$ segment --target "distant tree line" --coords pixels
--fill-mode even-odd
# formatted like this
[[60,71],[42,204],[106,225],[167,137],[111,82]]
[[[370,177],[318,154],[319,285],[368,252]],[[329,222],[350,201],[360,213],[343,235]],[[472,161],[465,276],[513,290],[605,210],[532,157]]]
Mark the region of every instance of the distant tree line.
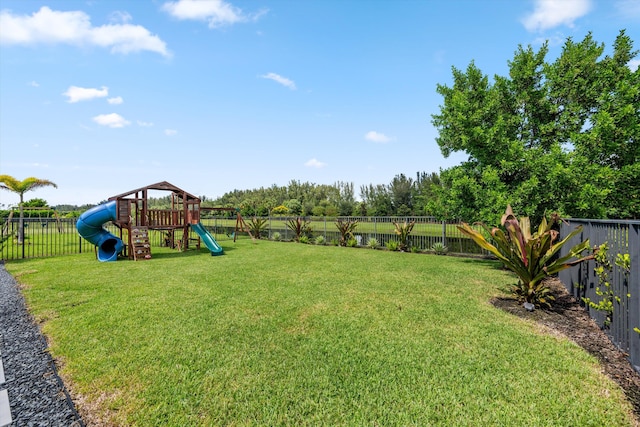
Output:
[[221,197],[204,203],[205,206],[238,207],[243,216],[289,215],[314,216],[386,216],[426,215],[425,202],[432,193],[431,184],[439,182],[437,174],[418,173],[415,180],[400,173],[388,185],[380,184],[360,187],[359,197],[357,199],[353,183],[339,181],[331,185],[309,183],[291,180],[287,186],[273,186],[250,190],[235,190],[225,194]]
[[[509,63],[509,76],[494,76],[492,82],[472,61],[464,71],[452,67],[453,81],[451,86],[438,85],[436,90],[444,98],[439,112],[432,115],[432,122],[438,131],[436,140],[445,158],[454,152],[464,152],[469,158],[459,165],[436,172],[418,172],[414,177],[400,173],[388,184],[362,185],[357,198],[353,183],[339,181],[329,185],[291,180],[288,185],[245,190],[233,190],[214,200],[201,196],[204,207],[237,207],[244,216],[289,215],[308,216],[394,216],[429,215],[448,220],[482,221],[496,224],[509,203],[518,216],[530,216],[535,224],[546,214],[557,212],[566,217],[632,219],[640,218],[640,66],[632,70],[631,65],[638,54],[625,31],[621,31],[613,44],[612,53],[604,55],[605,47],[589,34],[580,42],[567,39],[557,60],[547,62],[548,45],[544,44],[537,50],[519,45]],[[74,216],[92,206],[59,205],[52,208]],[[148,199],[150,208],[167,209],[172,205],[168,196]]]
[[496,223],[509,203],[518,215],[529,216],[536,222],[546,214],[557,212],[566,217],[640,219],[640,68],[631,69],[632,60],[637,57],[632,40],[621,30],[614,43],[611,55],[604,55],[604,44],[597,43],[589,33],[580,43],[567,39],[557,60],[547,62],[548,45],[544,44],[538,49],[518,47],[509,65],[509,76],[495,76],[491,82],[472,61],[465,71],[452,68],[453,86],[437,85],[437,92],[444,98],[439,113],[432,116],[432,122],[439,132],[436,140],[445,158],[453,152],[465,152],[469,158],[461,164],[435,173],[418,173],[414,179],[403,174],[396,175],[390,183],[361,186],[359,200],[355,201],[353,184],[340,182],[330,186],[291,181],[289,186],[229,192],[211,204],[240,206],[245,215],[265,215],[282,206],[295,215],[432,215],[442,219],[458,219]]

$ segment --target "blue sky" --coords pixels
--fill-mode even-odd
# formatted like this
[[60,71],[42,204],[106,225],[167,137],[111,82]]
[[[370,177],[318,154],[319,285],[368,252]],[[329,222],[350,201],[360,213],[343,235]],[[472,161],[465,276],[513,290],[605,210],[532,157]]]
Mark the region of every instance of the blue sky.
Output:
[[[444,159],[435,141],[437,133],[431,124],[431,115],[438,112],[442,99],[436,92],[436,84],[451,84],[451,66],[463,69],[473,60],[486,75],[507,75],[507,64],[519,44],[537,47],[546,39],[551,45],[548,61],[556,56],[567,36],[579,41],[589,32],[609,49],[622,28],[640,49],[640,0],[307,0],[303,1],[261,0],[12,1],[0,0],[0,172],[21,179],[32,176],[56,182],[58,189],[46,187],[26,194],[26,199],[43,198],[52,205],[95,203],[117,194],[160,181],[168,181],[194,194],[215,198],[231,190],[286,185],[291,179],[329,185],[337,181],[353,182],[357,193],[361,185],[389,183],[399,172],[413,177],[417,171],[436,172],[466,160],[461,153]],[[13,205],[19,201],[16,194],[0,190],[0,204]]]

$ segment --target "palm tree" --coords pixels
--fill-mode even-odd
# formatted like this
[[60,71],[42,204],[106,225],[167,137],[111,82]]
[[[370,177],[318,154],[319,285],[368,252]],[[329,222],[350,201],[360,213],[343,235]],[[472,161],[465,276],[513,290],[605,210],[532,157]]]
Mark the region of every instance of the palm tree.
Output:
[[19,211],[20,215],[19,222],[18,243],[21,244],[23,241],[23,213],[24,193],[45,186],[52,186],[57,189],[57,184],[50,181],[33,177],[26,178],[22,181],[19,181],[13,177],[8,175],[0,175],[0,188],[8,190],[20,195]]

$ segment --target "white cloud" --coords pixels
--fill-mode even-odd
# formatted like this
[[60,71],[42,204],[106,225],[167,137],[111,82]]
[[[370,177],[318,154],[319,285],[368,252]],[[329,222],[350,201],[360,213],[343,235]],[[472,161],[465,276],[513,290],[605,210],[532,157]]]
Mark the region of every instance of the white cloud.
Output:
[[96,98],[104,97],[108,96],[108,88],[104,86],[101,87],[101,89],[91,88],[85,88],[74,86],[70,86],[67,91],[62,94],[68,97],[67,102],[71,103],[75,103],[81,101],[90,100]]
[[172,136],[177,135],[178,131],[173,129],[165,129],[164,133],[168,136]]
[[29,86],[34,87],[39,87],[40,85],[36,81],[32,81],[28,83]]
[[267,73],[269,74],[262,75],[259,77],[272,80],[292,90],[296,90],[296,87],[295,82],[285,77],[279,75],[275,73]]
[[559,26],[564,25],[572,27],[575,20],[585,15],[591,10],[592,4],[591,0],[535,0],[535,6],[534,11],[523,19],[522,22],[526,29],[531,32],[538,31],[542,31]]
[[93,121],[101,125],[106,126],[113,128],[121,128],[130,124],[125,118],[116,113],[112,113],[110,114],[104,114],[93,117]]
[[634,59],[628,62],[630,63],[627,64],[630,69],[635,72],[639,67],[640,65],[640,59]]
[[138,120],[137,122],[138,126],[145,127],[152,127],[154,124],[151,122],[146,122]]
[[[15,15],[6,10],[0,11],[0,44],[15,45],[66,44],[83,46],[92,45],[108,48],[114,53],[121,53],[125,54],[133,52],[148,51],[159,53],[164,56],[170,56],[165,43],[157,36],[152,34],[144,27],[125,23],[104,25],[97,27],[92,26],[89,15],[81,11],[55,11],[43,5],[40,10],[30,15]],[[120,15],[119,19],[124,22],[128,19],[125,15]]]
[[223,0],[179,0],[164,3],[161,9],[180,20],[195,20],[204,21],[208,23],[209,28],[217,28],[222,26],[258,20],[263,15],[267,12],[265,9],[253,14],[246,14],[239,8]]
[[107,101],[109,104],[114,105],[118,105],[123,103],[123,98],[119,96],[118,97],[108,98]]
[[317,168],[319,169],[322,168],[326,167],[327,165],[326,163],[319,161],[315,158],[311,158],[313,159],[308,160],[304,165],[308,167]]
[[378,143],[386,143],[391,141],[392,139],[384,134],[374,131],[370,131],[366,133],[364,137],[366,140]]

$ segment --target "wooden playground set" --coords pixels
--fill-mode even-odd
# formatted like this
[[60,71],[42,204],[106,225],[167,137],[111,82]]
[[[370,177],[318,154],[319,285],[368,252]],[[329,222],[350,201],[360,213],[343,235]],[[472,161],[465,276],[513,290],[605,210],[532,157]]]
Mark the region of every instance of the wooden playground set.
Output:
[[[201,207],[201,199],[167,182],[163,181],[123,193],[109,198],[109,202],[115,202],[115,217],[110,220],[119,230],[119,237],[124,244],[122,254],[134,260],[151,259],[151,246],[149,242],[149,230],[165,231],[165,244],[170,247],[185,250],[194,245],[199,249],[202,238],[213,254],[222,254],[222,250],[200,222],[202,211],[234,211],[236,215],[236,223],[234,237],[234,243],[239,232],[246,232],[251,234],[238,209],[232,208],[211,208]],[[151,190],[170,191],[171,208],[167,209],[149,209],[148,197]],[[198,237],[190,237],[190,229],[196,231]]]

